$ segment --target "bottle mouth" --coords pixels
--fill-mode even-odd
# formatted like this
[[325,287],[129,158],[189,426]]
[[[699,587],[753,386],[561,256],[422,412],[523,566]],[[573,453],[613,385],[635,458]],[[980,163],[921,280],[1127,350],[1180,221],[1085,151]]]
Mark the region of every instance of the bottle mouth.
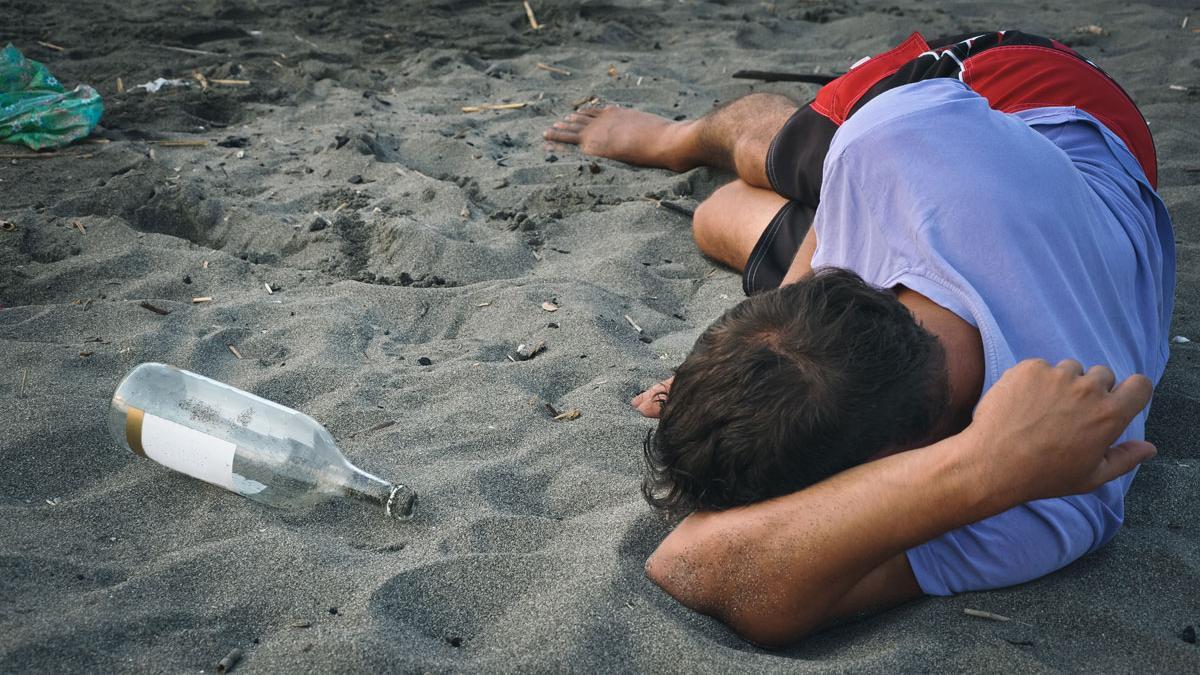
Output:
[[409,521],[414,517],[418,500],[418,496],[416,492],[404,485],[396,485],[392,490],[386,504],[385,509],[387,516],[399,521]]

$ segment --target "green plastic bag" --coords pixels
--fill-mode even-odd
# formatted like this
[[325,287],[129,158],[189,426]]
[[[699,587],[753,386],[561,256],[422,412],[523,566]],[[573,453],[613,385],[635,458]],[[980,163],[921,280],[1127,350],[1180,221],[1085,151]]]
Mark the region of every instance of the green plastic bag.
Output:
[[0,142],[23,144],[34,150],[61,147],[90,134],[103,115],[103,104],[98,93],[90,86],[80,85],[68,93],[43,64],[27,59],[11,43],[0,52]]

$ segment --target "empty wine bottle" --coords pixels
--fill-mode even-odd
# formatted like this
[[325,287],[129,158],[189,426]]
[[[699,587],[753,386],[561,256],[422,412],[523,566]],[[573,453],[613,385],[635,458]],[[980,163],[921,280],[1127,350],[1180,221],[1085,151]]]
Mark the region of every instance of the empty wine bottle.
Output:
[[310,416],[200,375],[160,363],[144,363],[133,369],[119,384],[113,396],[110,413],[110,430],[115,439],[129,450],[182,473],[219,486],[259,502],[276,507],[304,507],[338,496],[348,496],[380,504],[388,516],[405,521],[413,517],[418,495],[405,485],[391,483],[357,468],[345,459],[327,430]]

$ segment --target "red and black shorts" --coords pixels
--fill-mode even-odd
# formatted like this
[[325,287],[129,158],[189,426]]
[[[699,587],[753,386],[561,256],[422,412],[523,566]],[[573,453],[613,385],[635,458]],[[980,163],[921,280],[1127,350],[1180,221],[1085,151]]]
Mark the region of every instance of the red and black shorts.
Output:
[[814,100],[799,109],[773,139],[766,158],[766,173],[774,191],[790,200],[775,216],[752,251],[743,274],[743,287],[748,295],[779,286],[810,226],[819,201],[823,162],[837,128],[871,99],[888,90],[917,81],[941,77],[956,77],[986,99],[992,108],[1007,113],[1042,107],[1073,106],[1092,115],[1120,138],[1140,164],[1152,186],[1157,187],[1157,163],[1153,141],[1146,122],[1129,96],[1098,67],[1059,41],[1014,31],[1002,31],[945,38],[928,42],[917,32],[892,50],[866,59],[821,89]]

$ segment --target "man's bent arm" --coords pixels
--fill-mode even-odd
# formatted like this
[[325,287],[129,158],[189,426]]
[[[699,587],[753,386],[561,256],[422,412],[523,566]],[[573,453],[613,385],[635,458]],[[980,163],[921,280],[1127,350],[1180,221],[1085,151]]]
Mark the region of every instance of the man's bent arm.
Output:
[[781,645],[796,640],[846,611],[869,607],[876,592],[881,605],[913,591],[889,587],[889,581],[905,579],[899,558],[904,551],[941,534],[1033,499],[1086,492],[1125,472],[1154,453],[1153,446],[1139,441],[1108,447],[1149,400],[1151,388],[1146,378],[1136,375],[1112,390],[1113,376],[1106,368],[1094,368],[1085,375],[1077,362],[1065,362],[1054,368],[1042,361],[1028,361],[1009,371],[980,402],[974,421],[963,433],[922,449],[902,453],[856,467],[802,491],[746,507],[715,513],[696,513],[683,521],[646,563],[649,577],[689,607],[718,617],[747,639],[765,645]]

